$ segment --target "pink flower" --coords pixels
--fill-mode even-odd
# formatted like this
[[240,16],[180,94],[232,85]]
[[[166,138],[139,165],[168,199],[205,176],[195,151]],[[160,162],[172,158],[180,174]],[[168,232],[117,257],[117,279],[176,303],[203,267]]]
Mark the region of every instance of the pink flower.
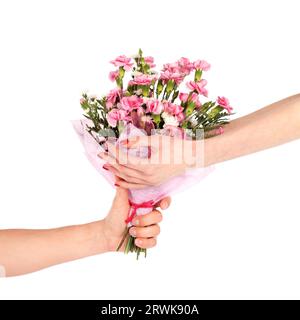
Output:
[[193,65],[196,70],[208,71],[210,69],[211,65],[207,62],[204,60],[198,60],[194,62]]
[[156,76],[152,75],[140,74],[141,75],[137,75],[134,79],[130,81],[129,85],[149,85],[154,81],[156,80]]
[[173,63],[168,63],[163,65],[163,69],[162,71],[164,72],[169,71],[171,73],[179,73],[179,69],[178,64],[177,62]]
[[183,81],[184,77],[184,75],[180,73],[176,72],[174,72],[174,73],[168,70],[167,70],[161,74],[161,78],[165,84],[167,82],[170,80],[171,80],[175,81],[176,85],[178,85]]
[[150,56],[144,58],[145,62],[146,63],[148,64],[150,68],[154,68],[156,65],[154,63],[154,58]]
[[121,93],[120,89],[114,89],[110,91],[106,97],[106,107],[109,109],[111,109],[116,102],[118,97],[119,99],[120,97],[120,93]]
[[143,99],[138,97],[134,95],[133,96],[125,97],[122,98],[120,104],[121,104],[121,108],[127,111],[131,111],[135,109],[138,109],[143,103]]
[[117,122],[120,121],[130,121],[131,119],[127,112],[127,111],[121,109],[117,109],[115,108],[108,112],[107,116],[107,120],[110,125],[110,126],[115,127],[117,126]]
[[[195,103],[196,107],[200,107],[201,106],[201,102],[200,101],[197,93],[193,92],[190,97],[189,100]],[[179,96],[179,100],[180,98],[181,102],[186,103],[188,100],[189,94],[185,93],[180,93]]]
[[179,93],[179,98],[181,102],[186,103],[188,99],[188,96],[190,96],[186,93]]
[[185,116],[183,112],[180,112],[180,113],[176,115],[178,121],[181,122],[185,119]]
[[191,101],[195,103],[196,108],[202,107],[201,106],[201,102],[200,102],[198,94],[197,94],[193,92],[191,96]]
[[114,71],[111,71],[109,74],[109,79],[113,82],[116,80],[119,74],[118,70]]
[[180,106],[176,104],[171,103],[171,102],[166,101],[163,103],[164,107],[164,111],[170,114],[171,115],[177,115],[181,113],[182,111],[183,113],[183,107]]
[[80,101],[80,103],[81,105],[85,103],[86,102],[85,98],[81,98]]
[[107,120],[110,126],[112,127],[116,127],[117,125],[117,123],[120,117],[119,112],[119,110],[117,109],[112,109],[107,115]]
[[162,102],[156,99],[148,99],[146,100],[147,112],[150,112],[154,114],[160,114],[164,110],[164,106],[163,106]]
[[203,79],[198,82],[191,81],[187,83],[187,86],[190,90],[195,91],[199,94],[204,95],[206,97],[208,96],[208,92],[206,88],[204,87],[207,85],[207,81]]
[[228,113],[231,113],[233,109],[230,105],[229,100],[225,97],[218,97],[217,101],[218,105],[219,105],[225,109],[226,109]]
[[164,64],[163,68],[163,72],[169,71],[171,73],[178,73],[183,75],[184,76],[191,74],[189,73],[194,69],[193,62],[192,64],[188,58],[181,57],[178,61],[177,61],[173,63]]
[[112,63],[114,66],[119,67],[125,67],[123,68],[127,71],[130,71],[133,65],[133,63],[131,63],[131,58],[126,57],[125,55],[120,55],[122,56],[118,56],[115,60],[109,62]]
[[141,107],[138,107],[136,110],[136,114],[137,112],[138,117],[141,117],[145,115],[145,111],[143,107],[139,106]]
[[178,68],[180,73],[182,73],[186,75],[189,75],[192,70],[194,69],[194,65],[190,61],[188,58],[183,57],[179,59],[177,63],[178,63]]

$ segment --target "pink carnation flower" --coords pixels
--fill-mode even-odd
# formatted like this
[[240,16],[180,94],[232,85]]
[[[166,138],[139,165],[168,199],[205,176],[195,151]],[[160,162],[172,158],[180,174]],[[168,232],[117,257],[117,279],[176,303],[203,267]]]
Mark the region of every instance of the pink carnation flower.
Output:
[[150,56],[144,58],[145,62],[149,65],[150,68],[154,68],[156,65],[154,63],[154,58]]
[[111,71],[109,74],[109,79],[113,82],[116,80],[119,74],[118,70],[114,71]]
[[112,63],[114,66],[119,67],[125,67],[123,68],[127,71],[130,71],[133,65],[133,63],[131,63],[131,58],[126,57],[125,55],[120,55],[122,56],[118,56],[115,60],[109,62]]
[[208,92],[206,88],[204,87],[207,85],[207,81],[203,79],[198,82],[191,81],[187,83],[187,86],[190,90],[195,91],[199,94],[200,94],[206,97],[208,96]]
[[112,89],[108,94],[106,97],[106,107],[109,109],[111,109],[116,102],[118,97],[119,99],[120,97],[120,93],[121,93],[120,89]]
[[156,80],[156,76],[152,75],[141,74],[137,76],[132,80],[130,81],[129,85],[149,85],[153,82],[152,81]]
[[129,115],[128,114],[125,110],[115,108],[108,112],[107,116],[107,120],[110,125],[110,126],[115,127],[117,126],[118,121],[129,121],[130,119]]
[[181,74],[184,76],[191,74],[189,73],[194,69],[193,62],[192,64],[188,58],[181,57],[178,61],[177,61],[173,63],[164,64],[163,68],[163,72],[165,72],[167,71],[171,73],[176,73]]
[[177,63],[178,63],[178,68],[179,72],[185,74],[185,75],[189,75],[192,70],[194,69],[194,65],[190,61],[188,58],[183,57],[179,59]]
[[229,100],[225,97],[218,97],[217,101],[218,105],[219,105],[225,109],[226,109],[228,113],[230,113],[234,110],[233,109],[230,105]]
[[198,60],[193,63],[195,69],[197,70],[208,71],[210,69],[211,65],[207,62],[204,60]]
[[132,95],[134,96],[124,97],[122,98],[120,104],[122,109],[126,110],[127,111],[131,111],[135,109],[138,109],[143,103],[143,99],[136,96],[136,95]]
[[167,71],[171,73],[178,73],[179,71],[178,63],[176,62],[174,63],[168,63],[163,65],[163,67],[162,71],[165,72]]
[[180,113],[176,115],[178,121],[181,122],[185,119],[185,116],[183,112],[180,112]]
[[166,101],[163,103],[164,107],[164,111],[171,115],[177,115],[181,113],[182,111],[183,113],[183,107],[180,106],[176,104]]
[[[190,101],[194,102],[197,108],[199,108],[201,106],[201,102],[200,101],[197,93],[193,92],[190,98]],[[184,103],[186,103],[188,99],[189,95],[190,94],[184,93],[180,93],[179,95],[179,99]]]
[[184,77],[184,75],[180,73],[176,72],[174,72],[174,73],[168,70],[161,74],[161,78],[165,84],[167,82],[170,80],[171,80],[175,81],[176,85],[178,85],[183,81]]
[[164,108],[162,102],[156,99],[146,99],[147,112],[150,112],[155,114],[159,114],[163,112]]

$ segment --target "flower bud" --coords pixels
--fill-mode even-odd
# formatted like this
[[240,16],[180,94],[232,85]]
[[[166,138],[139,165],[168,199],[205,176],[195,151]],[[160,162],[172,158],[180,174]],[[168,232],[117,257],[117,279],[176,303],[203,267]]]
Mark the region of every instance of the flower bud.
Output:
[[174,84],[175,84],[173,80],[169,80],[167,84],[166,92],[169,93],[171,93],[174,88]]
[[196,70],[195,75],[195,82],[199,82],[201,79],[202,74],[202,70],[198,69],[200,70]]
[[160,79],[157,84],[156,93],[158,97],[162,92],[163,90],[163,84],[161,79]]

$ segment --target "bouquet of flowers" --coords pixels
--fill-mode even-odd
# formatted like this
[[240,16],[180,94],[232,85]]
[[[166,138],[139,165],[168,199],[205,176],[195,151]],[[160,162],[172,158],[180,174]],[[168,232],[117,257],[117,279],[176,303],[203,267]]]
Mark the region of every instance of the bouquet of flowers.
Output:
[[[124,150],[120,142],[133,136],[154,135],[158,134],[185,139],[209,138],[223,133],[223,125],[229,122],[229,118],[232,114],[232,108],[227,98],[219,96],[216,101],[208,101],[207,81],[202,78],[204,72],[210,70],[210,64],[203,60],[192,62],[186,58],[182,58],[175,62],[164,64],[161,72],[156,72],[153,57],[144,57],[141,49],[135,57],[120,56],[110,62],[117,68],[109,74],[110,80],[116,83],[116,87],[103,97],[91,96],[86,93],[83,94],[80,103],[83,110],[85,119],[74,122],[74,126],[81,139],[89,159],[95,167],[110,183],[114,185],[114,176],[102,168],[104,163],[97,156],[100,151],[108,151],[108,141],[116,144],[125,152],[130,152],[135,156],[143,158],[149,157],[149,150]],[[211,168],[198,168],[176,177],[156,187],[151,187],[140,190],[130,190],[130,202],[131,208],[126,221],[127,227],[119,247],[126,241],[125,253],[136,252],[138,258],[141,251],[146,254],[146,250],[138,248],[134,243],[134,239],[128,233],[133,218],[138,214],[144,214],[153,210],[153,205],[163,197],[197,182],[209,173]],[[184,91],[184,84],[188,91]]]

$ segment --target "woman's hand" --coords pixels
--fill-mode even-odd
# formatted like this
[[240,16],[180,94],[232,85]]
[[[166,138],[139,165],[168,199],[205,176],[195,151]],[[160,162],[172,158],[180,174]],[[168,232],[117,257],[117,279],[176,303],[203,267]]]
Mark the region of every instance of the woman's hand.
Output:
[[[104,220],[104,233],[107,245],[107,251],[116,251],[124,233],[126,226],[125,219],[127,218],[129,210],[128,195],[128,190],[118,187],[116,190],[116,195],[109,213]],[[136,245],[141,248],[150,248],[156,246],[156,238],[160,232],[160,228],[158,223],[162,221],[162,213],[158,210],[153,210],[151,213],[136,217],[133,221],[133,227],[130,228],[130,235],[136,237],[135,242]],[[160,208],[164,210],[168,208],[171,201],[170,197],[166,197],[157,204]],[[121,251],[124,251],[125,244],[121,247]]]
[[[184,173],[186,169],[196,166],[196,158],[198,162],[204,157],[201,157],[202,149],[200,141],[197,145],[191,141],[173,137],[157,135],[150,136],[136,137],[122,142],[123,150],[114,145],[109,144],[108,153],[102,153],[98,155],[107,162],[103,167],[108,170],[121,179],[117,184],[123,188],[138,189],[158,185],[170,179],[170,178]],[[137,151],[148,147],[149,153],[148,158],[143,158],[131,156],[124,152],[124,148],[128,150],[132,149]]]
[[[18,229],[0,230],[0,276],[13,276],[27,273],[39,270],[57,264],[111,251],[115,251],[121,239],[126,226],[125,221],[127,217],[129,208],[128,201],[128,190],[117,188],[116,196],[111,209],[105,219],[85,224],[69,226],[60,228],[40,230]],[[142,248],[149,248],[155,246],[156,242],[156,237],[159,233],[159,228],[158,223],[163,219],[161,214],[158,210],[154,210],[145,216],[140,216],[133,221],[135,226],[130,229],[131,235],[136,236],[136,245]],[[162,209],[166,209],[170,203],[170,198],[165,198],[158,204]]]

